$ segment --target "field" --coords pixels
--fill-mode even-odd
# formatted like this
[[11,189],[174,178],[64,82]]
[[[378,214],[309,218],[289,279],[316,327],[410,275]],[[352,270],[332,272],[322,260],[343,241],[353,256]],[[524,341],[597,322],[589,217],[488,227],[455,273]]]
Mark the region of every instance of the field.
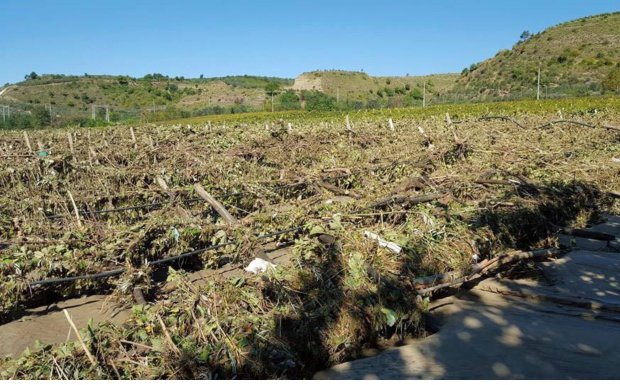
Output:
[[[468,273],[473,262],[508,253],[556,247],[558,232],[594,223],[602,211],[619,214],[620,164],[615,159],[620,151],[620,98],[585,98],[538,102],[531,101],[353,112],[316,112],[257,113],[181,120],[157,124],[0,133],[0,324],[18,321],[27,309],[82,295],[109,294],[108,305],[132,309],[122,324],[87,325],[82,331],[83,344],[78,341],[34,347],[20,356],[0,359],[0,378],[47,379],[78,378],[307,378],[328,366],[364,355],[367,350],[426,335],[425,314],[434,293],[420,294],[419,278],[450,271]],[[256,257],[272,260],[276,267],[256,276],[243,270]],[[521,264],[511,273],[536,276],[530,264]]]

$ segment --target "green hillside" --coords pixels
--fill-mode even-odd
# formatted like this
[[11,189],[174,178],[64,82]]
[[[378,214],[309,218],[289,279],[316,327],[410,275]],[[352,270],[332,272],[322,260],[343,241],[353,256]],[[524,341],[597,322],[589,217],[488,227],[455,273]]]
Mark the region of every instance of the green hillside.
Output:
[[436,74],[425,76],[405,76],[375,77],[362,72],[332,70],[328,71],[316,71],[304,73],[296,78],[293,88],[297,90],[314,90],[323,92],[333,97],[337,97],[341,100],[364,102],[374,101],[388,103],[395,107],[403,106],[421,100],[424,89],[424,83],[426,83],[427,98],[444,94],[452,88],[458,78],[458,74]]
[[524,34],[519,42],[510,50],[499,51],[494,57],[465,69],[457,81],[456,91],[469,91],[482,94],[499,94],[499,96],[516,96],[535,92],[537,85],[537,76],[539,65],[541,73],[541,89],[543,93],[586,94],[601,93],[604,79],[620,64],[620,12],[587,17],[567,22],[532,35]]
[[136,110],[155,106],[190,110],[205,107],[244,105],[250,107],[261,107],[265,96],[264,88],[270,81],[285,86],[292,85],[292,79],[249,76],[232,76],[216,78],[187,79],[180,77],[171,78],[158,74],[147,75],[141,78],[133,78],[125,76],[100,76],[86,75],[82,76],[44,75],[35,75],[24,81],[13,85],[1,96],[7,101],[29,105],[51,105],[55,110],[73,109],[87,111],[94,105],[108,105],[113,109]]

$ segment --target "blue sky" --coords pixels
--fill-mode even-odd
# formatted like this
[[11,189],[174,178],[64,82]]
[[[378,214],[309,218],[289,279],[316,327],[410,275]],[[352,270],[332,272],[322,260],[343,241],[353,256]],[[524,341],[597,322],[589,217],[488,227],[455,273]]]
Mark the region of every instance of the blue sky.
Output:
[[308,1],[286,0],[263,1],[235,0],[174,0],[1,0],[0,5],[0,83],[21,81],[28,72],[76,74],[123,74],[135,76],[156,72],[174,76],[196,77],[203,73],[206,77],[241,74],[293,77],[302,72],[318,69],[363,70],[373,75],[422,74],[459,71],[464,67],[494,55],[500,49],[510,48],[525,29],[535,33],[558,23],[583,16],[620,10],[619,0],[510,0],[356,1],[320,0]]

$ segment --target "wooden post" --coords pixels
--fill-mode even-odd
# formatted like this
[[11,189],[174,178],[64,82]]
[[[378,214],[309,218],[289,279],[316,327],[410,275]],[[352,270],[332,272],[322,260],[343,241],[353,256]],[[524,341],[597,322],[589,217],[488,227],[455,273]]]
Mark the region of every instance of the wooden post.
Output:
[[390,130],[394,131],[395,129],[394,124],[392,118],[389,118],[388,123]]
[[132,141],[135,145],[137,141],[136,140],[135,134],[133,128],[134,127],[130,127],[130,131],[132,139]]
[[347,131],[352,131],[351,125],[350,122],[349,115],[347,114],[345,119]]
[[194,187],[197,194],[211,205],[226,222],[230,224],[236,224],[237,220],[230,214],[222,204],[213,197],[197,182]]
[[159,176],[157,176],[156,179],[156,181],[158,184],[162,189],[162,190],[167,191],[169,190],[169,188],[166,182]]
[[24,138],[29,151],[30,152],[34,151],[32,149],[32,148],[28,135],[26,131],[23,131]]
[[72,320],[67,310],[63,308],[63,312],[72,329],[76,335],[76,336],[88,358],[91,364],[91,365],[95,366],[96,365],[96,361],[95,359],[88,349],[81,336],[76,326]]
[[91,164],[91,168],[92,166],[92,158],[94,158],[95,162],[95,164],[99,164],[99,162],[98,157],[96,152],[92,146],[89,146],[89,160]]
[[67,191],[68,195],[72,204],[74,211],[79,227],[82,227],[82,223],[80,218],[79,211],[76,205],[73,197],[70,191],[68,189]]
[[73,138],[71,133],[69,133],[67,134],[69,146],[70,147],[70,151],[73,155],[74,153],[74,149]]
[[539,63],[537,78],[537,100],[540,100],[540,74],[541,68]]

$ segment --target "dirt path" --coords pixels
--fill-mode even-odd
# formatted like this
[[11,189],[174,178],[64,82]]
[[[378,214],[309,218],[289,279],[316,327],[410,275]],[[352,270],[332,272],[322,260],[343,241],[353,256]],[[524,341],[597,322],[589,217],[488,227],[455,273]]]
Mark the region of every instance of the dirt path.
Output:
[[[607,379],[620,378],[620,304],[620,253],[614,252],[617,242],[574,240],[564,237],[563,242],[578,244],[583,249],[573,251],[560,258],[539,264],[544,279],[535,281],[530,279],[515,280],[495,278],[484,280],[470,291],[432,303],[430,314],[441,322],[439,333],[401,347],[391,348],[377,356],[341,364],[316,374],[315,379]],[[593,227],[592,230],[620,236],[620,217],[609,217],[607,223]]]
[[27,310],[25,316],[17,320],[0,326],[0,357],[11,355],[16,356],[20,355],[27,347],[34,348],[37,340],[48,344],[59,343],[75,339],[75,335],[69,333],[70,326],[62,310],[67,310],[78,328],[83,328],[87,326],[89,319],[93,319],[94,324],[104,321],[110,321],[116,323],[120,323],[126,319],[131,312],[126,309],[114,309],[113,304],[105,303],[106,296],[94,295],[60,302],[50,305]]

